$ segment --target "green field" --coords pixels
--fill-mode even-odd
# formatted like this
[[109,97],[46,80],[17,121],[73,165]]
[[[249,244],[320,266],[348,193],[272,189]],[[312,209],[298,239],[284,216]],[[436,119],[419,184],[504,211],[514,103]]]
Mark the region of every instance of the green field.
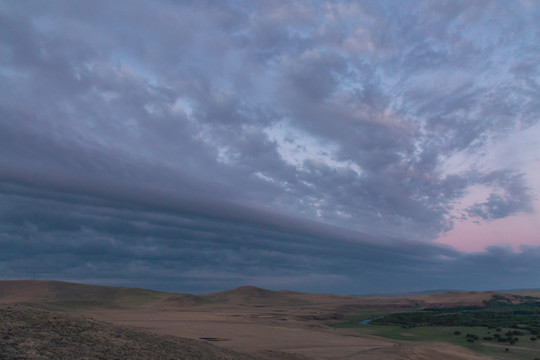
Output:
[[[328,324],[336,328],[356,328],[364,334],[378,336],[397,340],[408,341],[439,341],[461,346],[482,354],[492,356],[499,359],[528,360],[540,359],[540,341],[530,341],[531,334],[519,336],[519,341],[513,345],[506,343],[499,343],[495,341],[489,341],[483,340],[483,337],[493,337],[495,331],[486,327],[451,327],[429,326],[409,328],[405,329],[400,326],[390,325],[357,325],[358,321],[365,320],[366,316],[350,316],[339,323]],[[467,341],[466,334],[474,334],[480,339],[472,343]],[[500,331],[504,333],[510,330],[509,328],[504,328]],[[457,331],[461,332],[458,336],[453,333]],[[510,351],[504,351],[507,347]]]
[[[461,346],[483,354],[506,359],[540,359],[540,343],[530,340],[531,334],[518,336],[519,341],[512,345],[495,341],[487,341],[482,339],[485,337],[493,337],[494,330],[483,327],[419,327],[404,329],[400,326],[384,325],[359,325],[359,329],[364,333],[393,339],[408,341],[439,341]],[[466,334],[472,334],[478,336],[479,339],[471,343],[467,339]],[[502,334],[511,329],[501,329]],[[458,335],[453,333],[457,331],[461,333]],[[509,351],[504,351],[507,347]]]
[[[540,339],[533,341],[538,335],[534,333],[538,324],[538,304],[505,305],[489,303],[483,308],[463,308],[416,310],[396,313],[395,311],[377,311],[357,313],[353,316],[346,317],[338,322],[328,323],[331,327],[339,328],[356,329],[364,334],[378,336],[403,341],[412,341],[443,342],[464,347],[476,352],[499,359],[524,360],[540,360]],[[507,324],[500,327],[474,326],[474,320],[483,325],[486,321]],[[357,323],[367,319],[374,319],[381,316],[385,317],[374,321],[369,325],[362,325]],[[455,323],[460,321],[464,323],[456,326],[446,326],[444,322]],[[504,338],[506,342],[498,342],[497,337]],[[510,332],[517,332],[510,336]],[[510,338],[514,344],[509,343]]]

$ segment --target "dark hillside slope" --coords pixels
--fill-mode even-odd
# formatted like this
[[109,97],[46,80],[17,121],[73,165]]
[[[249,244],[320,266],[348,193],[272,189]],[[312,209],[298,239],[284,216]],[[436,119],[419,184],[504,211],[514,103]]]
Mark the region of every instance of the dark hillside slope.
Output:
[[[136,288],[90,285],[58,281],[19,280],[0,281],[0,303],[21,303],[34,304],[54,308],[71,308],[100,307],[110,308],[143,306],[161,302],[170,299],[178,302],[187,301],[182,299],[183,295]],[[189,301],[195,303],[204,301],[193,295],[187,295]]]
[[81,318],[71,317],[61,314],[44,310],[18,305],[0,305],[0,359],[132,359],[165,359],[202,360],[208,359],[239,360],[255,360],[255,357],[225,349],[200,341],[169,336],[158,335]]

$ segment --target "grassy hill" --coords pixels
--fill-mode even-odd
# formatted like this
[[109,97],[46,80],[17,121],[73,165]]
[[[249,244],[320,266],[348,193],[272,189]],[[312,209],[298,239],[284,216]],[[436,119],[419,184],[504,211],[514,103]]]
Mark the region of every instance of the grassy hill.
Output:
[[149,290],[133,288],[90,285],[57,281],[22,280],[20,281],[0,281],[0,302],[5,303],[38,303],[51,306],[58,306],[63,308],[78,307],[115,307],[138,306],[165,299],[174,295],[173,294]]

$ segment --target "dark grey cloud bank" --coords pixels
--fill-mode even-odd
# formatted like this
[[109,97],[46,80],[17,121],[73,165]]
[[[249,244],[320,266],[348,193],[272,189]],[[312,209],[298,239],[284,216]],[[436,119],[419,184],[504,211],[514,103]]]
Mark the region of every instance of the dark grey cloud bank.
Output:
[[[539,57],[540,9],[534,2],[477,1],[347,2],[317,2],[63,1],[33,2],[13,1],[0,4],[0,273],[5,278],[38,277],[141,286],[178,291],[209,291],[250,283],[266,287],[343,293],[441,288],[529,287],[539,283],[540,249],[532,247],[520,253],[493,247],[482,253],[467,254],[429,242],[459,218],[492,220],[534,211],[534,196],[520,172],[513,169],[451,171],[443,161],[453,155],[482,153],[488,140],[535,125],[540,117]],[[456,214],[454,207],[474,184],[494,189],[487,198]]]
[[[1,210],[3,225],[0,265],[4,278],[57,278],[103,284],[127,285],[182,292],[206,292],[234,287],[244,283],[273,288],[288,288],[317,292],[326,291],[338,293],[409,290],[441,287],[486,289],[504,286],[525,287],[538,280],[540,249],[531,247],[518,254],[502,248],[490,248],[484,253],[464,254],[446,247],[403,241],[392,241],[339,231],[316,224],[302,223],[292,224],[276,215],[274,221],[283,225],[271,225],[267,219],[255,216],[239,219],[223,214],[216,216],[205,209],[198,213],[183,209],[183,204],[171,204],[159,199],[149,199],[142,193],[129,201],[115,194],[86,195],[84,189],[71,193],[33,186],[29,188],[4,183]],[[228,211],[239,210],[229,206]]]

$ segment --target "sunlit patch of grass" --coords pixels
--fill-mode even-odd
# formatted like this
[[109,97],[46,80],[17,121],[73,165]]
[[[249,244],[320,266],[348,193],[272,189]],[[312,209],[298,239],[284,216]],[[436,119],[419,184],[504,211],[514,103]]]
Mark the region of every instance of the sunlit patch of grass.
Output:
[[[369,325],[365,326],[360,326],[359,330],[366,334],[374,335],[397,340],[408,341],[444,342],[464,347],[479,353],[490,356],[497,356],[506,359],[519,360],[532,359],[536,356],[540,357],[540,345],[530,340],[530,334],[519,336],[520,341],[513,345],[506,343],[500,343],[493,340],[489,341],[482,339],[485,337],[493,337],[495,330],[484,327],[439,327],[432,326],[408,328],[403,328],[399,326],[385,325]],[[478,340],[470,343],[465,335],[472,334],[478,336]],[[510,329],[503,329],[499,334],[503,334]],[[504,351],[507,347],[510,351]]]

